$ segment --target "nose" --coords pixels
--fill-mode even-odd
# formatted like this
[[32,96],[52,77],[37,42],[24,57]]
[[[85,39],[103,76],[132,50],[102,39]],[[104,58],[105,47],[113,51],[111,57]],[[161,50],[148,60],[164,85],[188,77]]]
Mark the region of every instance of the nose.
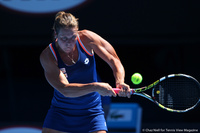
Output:
[[69,46],[73,45],[75,42],[73,41],[66,41],[66,45]]
[[71,47],[74,46],[75,42],[76,41],[70,40],[69,40],[65,42],[65,44],[67,47]]
[[69,39],[65,42],[67,43],[71,43],[75,42],[75,39],[71,38],[72,39]]

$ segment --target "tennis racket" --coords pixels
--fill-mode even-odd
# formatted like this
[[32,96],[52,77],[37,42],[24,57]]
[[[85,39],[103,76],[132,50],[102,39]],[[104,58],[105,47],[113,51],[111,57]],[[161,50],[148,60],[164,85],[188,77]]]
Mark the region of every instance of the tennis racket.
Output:
[[[181,113],[182,112],[186,112],[190,110],[195,108],[198,104],[200,100],[200,85],[198,81],[194,78],[188,75],[182,74],[172,74],[161,78],[148,86],[147,86],[140,88],[131,89],[131,94],[134,95],[138,95],[148,99],[156,104],[163,109],[167,110],[168,111]],[[151,96],[143,92],[148,90],[152,90]],[[113,88],[116,93],[118,93],[120,89],[118,88]]]

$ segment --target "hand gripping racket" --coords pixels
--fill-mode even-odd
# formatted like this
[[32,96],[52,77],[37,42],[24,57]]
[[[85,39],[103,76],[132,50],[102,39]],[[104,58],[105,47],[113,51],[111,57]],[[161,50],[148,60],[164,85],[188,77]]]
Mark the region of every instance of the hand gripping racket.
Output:
[[[146,98],[155,103],[160,107],[168,111],[181,113],[182,112],[186,112],[190,110],[195,108],[198,104],[200,100],[200,85],[198,81],[194,78],[188,75],[182,74],[172,74],[161,78],[148,86],[147,86],[140,88],[131,89],[131,94],[134,95],[138,95]],[[150,89],[152,90],[152,92],[151,96],[143,92]],[[120,89],[117,88],[113,88],[116,93],[118,93]]]

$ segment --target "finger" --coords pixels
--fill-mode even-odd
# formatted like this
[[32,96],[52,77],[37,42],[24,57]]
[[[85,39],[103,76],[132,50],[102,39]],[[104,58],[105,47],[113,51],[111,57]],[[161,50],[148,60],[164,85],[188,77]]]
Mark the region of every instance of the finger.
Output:
[[125,92],[127,97],[130,98],[131,95],[130,94],[131,90],[130,92],[130,88],[129,85],[125,85],[124,88]]
[[126,91],[126,95],[129,99],[131,95],[130,93],[130,89],[128,87]]
[[131,97],[130,91],[127,95],[128,98],[132,98]]
[[126,97],[125,90],[124,92],[122,88],[118,95],[121,97]]
[[111,96],[116,97],[117,95],[113,89],[111,89]]

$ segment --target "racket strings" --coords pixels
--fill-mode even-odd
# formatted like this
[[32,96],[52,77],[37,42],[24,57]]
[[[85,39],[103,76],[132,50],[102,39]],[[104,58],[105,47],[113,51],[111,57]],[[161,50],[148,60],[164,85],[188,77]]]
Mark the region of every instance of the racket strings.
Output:
[[155,88],[154,92],[155,100],[161,104],[165,107],[178,110],[184,110],[189,108],[193,106],[199,101],[200,93],[200,88],[198,84],[199,83],[194,82],[194,80],[189,78],[183,77],[172,77],[174,78],[169,78],[158,84]]

